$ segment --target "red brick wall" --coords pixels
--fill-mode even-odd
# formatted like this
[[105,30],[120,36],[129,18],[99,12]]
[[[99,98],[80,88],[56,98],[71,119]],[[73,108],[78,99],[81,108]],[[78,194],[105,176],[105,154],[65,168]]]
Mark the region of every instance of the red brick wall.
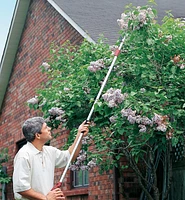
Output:
[[[57,45],[61,45],[64,41],[69,40],[73,41],[74,44],[79,44],[83,39],[81,35],[57,12],[55,10],[47,1],[43,0],[34,0],[31,4],[28,13],[27,19],[20,43],[15,61],[7,90],[2,109],[2,112],[0,116],[0,132],[1,134],[0,147],[9,147],[10,161],[6,164],[8,168],[8,173],[11,177],[13,169],[13,158],[15,154],[16,150],[16,142],[23,138],[21,130],[21,125],[25,119],[31,116],[36,115],[32,110],[31,112],[26,104],[26,101],[34,96],[36,91],[36,88],[40,87],[41,82],[45,81],[46,77],[40,71],[39,67],[49,56],[49,52],[51,43],[53,42]],[[12,191],[12,184],[8,184],[8,199],[13,200]]]
[[112,200],[113,198],[113,173],[111,171],[108,173],[104,173],[104,174],[100,176],[99,173],[98,168],[94,167],[96,168],[93,168],[89,176],[89,178],[91,181],[89,187],[89,199],[87,200],[105,200],[103,199]]
[[[16,151],[16,142],[24,138],[21,131],[21,125],[27,118],[40,114],[30,110],[26,104],[26,101],[33,97],[36,93],[36,89],[40,87],[40,84],[46,80],[46,77],[40,71],[39,67],[49,56],[50,46],[53,41],[57,46],[69,39],[74,44],[80,44],[83,39],[81,35],[45,0],[32,0],[28,13],[27,19],[20,43],[7,90],[4,100],[1,114],[0,115],[0,131],[1,135],[0,146],[1,148],[5,147],[9,147],[9,154],[10,158],[8,163],[6,163],[8,174],[12,177],[13,167],[13,161]],[[70,172],[66,176],[64,182],[63,190],[66,190],[67,199],[74,199],[72,200],[83,199],[93,200],[97,199],[106,200],[112,199],[112,175],[107,174],[99,177],[98,169],[94,169],[90,174],[90,183],[89,188],[79,190],[75,189],[71,190],[70,181]],[[52,145],[60,148],[65,141],[68,133],[64,133],[56,140],[52,140]],[[7,200],[13,200],[12,183],[9,183],[7,189]],[[59,181],[62,171],[57,169],[56,176],[56,182]],[[75,198],[74,194],[79,194]]]

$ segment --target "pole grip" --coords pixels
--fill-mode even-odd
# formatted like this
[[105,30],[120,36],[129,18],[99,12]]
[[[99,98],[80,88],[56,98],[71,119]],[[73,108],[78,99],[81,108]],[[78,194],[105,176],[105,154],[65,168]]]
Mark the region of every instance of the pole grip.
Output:
[[[62,185],[62,182],[58,182],[58,184],[57,182],[51,190],[52,191],[58,188],[60,189]],[[64,197],[64,195],[61,195],[61,197]]]
[[120,54],[121,50],[117,49],[114,54],[114,56],[118,56]]
[[59,182],[55,184],[51,190],[51,191],[58,188],[61,188],[62,184],[62,182]]

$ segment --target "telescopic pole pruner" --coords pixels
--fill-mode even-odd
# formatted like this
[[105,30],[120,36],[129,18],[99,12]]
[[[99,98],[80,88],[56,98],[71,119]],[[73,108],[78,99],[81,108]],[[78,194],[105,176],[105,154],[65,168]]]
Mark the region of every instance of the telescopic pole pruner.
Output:
[[[94,110],[94,107],[97,102],[99,99],[104,88],[106,84],[110,74],[113,68],[118,56],[120,53],[122,47],[125,40],[125,35],[124,37],[121,41],[119,48],[115,51],[114,56],[114,58],[108,71],[106,77],[105,77],[98,94],[94,102],[92,107],[86,120],[86,122],[89,122]],[[57,188],[61,187],[63,181],[69,167],[72,159],[80,142],[82,138],[84,133],[82,132],[81,132],[79,137],[78,138],[78,139],[71,154],[68,162],[65,168],[60,180],[52,189],[52,190]]]

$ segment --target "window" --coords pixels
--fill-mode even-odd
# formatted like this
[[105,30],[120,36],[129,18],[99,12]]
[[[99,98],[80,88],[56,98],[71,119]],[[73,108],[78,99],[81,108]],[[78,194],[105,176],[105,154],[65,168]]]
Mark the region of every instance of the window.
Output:
[[26,139],[23,139],[19,141],[16,143],[17,153],[19,150],[20,149],[27,143]]
[[89,185],[89,174],[87,170],[78,170],[80,171],[75,171],[71,172],[73,173],[73,187],[84,187]]
[[[27,142],[25,138],[21,140],[16,143],[16,145],[17,153]],[[45,145],[48,145],[49,147],[50,143],[49,140]]]

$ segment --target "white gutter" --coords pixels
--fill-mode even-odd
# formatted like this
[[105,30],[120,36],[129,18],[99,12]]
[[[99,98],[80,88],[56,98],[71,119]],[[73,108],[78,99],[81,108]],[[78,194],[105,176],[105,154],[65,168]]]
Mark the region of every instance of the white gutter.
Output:
[[28,7],[29,9],[30,0],[17,0],[14,11],[13,15],[8,34],[0,65],[0,112],[4,98],[9,81],[14,62],[18,47],[19,43],[22,33],[24,27],[25,21],[27,15]]
[[63,16],[78,32],[79,32],[83,37],[87,39],[87,41],[91,42],[95,44],[96,43],[84,30],[69,17],[53,0],[46,0]]

